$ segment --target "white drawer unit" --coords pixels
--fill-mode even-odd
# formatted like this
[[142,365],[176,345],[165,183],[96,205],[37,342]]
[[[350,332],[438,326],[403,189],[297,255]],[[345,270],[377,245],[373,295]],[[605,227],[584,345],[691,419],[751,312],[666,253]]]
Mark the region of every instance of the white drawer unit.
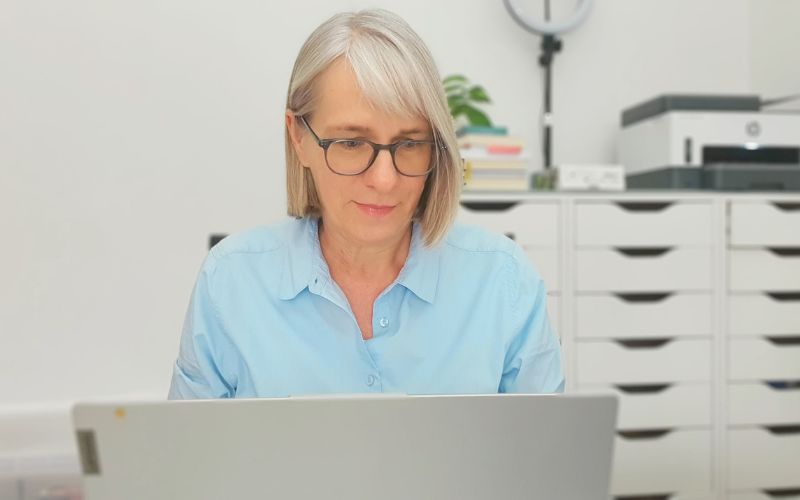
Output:
[[584,201],[576,203],[576,242],[578,246],[620,246],[641,247],[664,246],[709,246],[711,242],[711,208],[709,202],[686,202],[664,201],[633,202],[619,201]]
[[516,202],[494,202],[484,201],[462,202],[458,217],[459,222],[481,226],[490,230],[509,236],[523,247],[556,247],[559,243],[559,205],[555,203],[533,202],[524,201]]
[[737,428],[728,430],[728,484],[730,490],[794,489],[800,487],[800,425],[796,428],[780,427]]
[[638,435],[630,434],[626,437],[620,435],[615,441],[614,466],[612,477],[612,492],[614,496],[631,495],[666,495],[684,492],[688,493],[709,494],[712,488],[712,442],[710,430],[676,430],[664,433],[656,432],[649,435],[645,432]]
[[800,380],[800,337],[796,338],[776,338],[770,339],[764,338],[748,339],[732,338],[729,344],[729,379],[741,381],[777,381]]
[[597,295],[580,295],[575,298],[576,338],[636,338],[692,336],[712,336],[712,315],[713,303],[710,293],[696,293],[692,294],[668,293],[626,293]]
[[730,334],[736,336],[789,336],[800,335],[800,292],[770,292],[730,295],[727,313]]
[[792,491],[781,490],[773,491],[732,492],[725,496],[726,500],[800,500],[800,488]]
[[739,246],[800,247],[800,202],[756,201],[733,201],[730,207],[730,245]]
[[711,251],[707,249],[683,248],[673,248],[633,249],[619,248],[615,249],[577,250],[575,276],[577,291],[645,292],[650,291],[707,291],[712,288]]
[[590,384],[640,384],[686,382],[708,382],[711,378],[711,340],[658,340],[592,341],[579,342],[576,347],[577,381],[579,385]]
[[728,423],[732,425],[800,425],[800,379],[791,381],[778,381],[759,383],[743,383],[737,384],[731,383],[728,387]]
[[780,250],[782,249],[734,249],[730,251],[730,290],[735,291],[748,291],[795,292],[800,291],[800,249]]
[[465,194],[467,206],[460,210],[459,219],[514,237],[547,284],[549,317],[561,340],[568,391],[615,393],[619,399],[618,431],[612,497],[628,500],[724,500],[800,499],[800,267],[800,193],[735,193],[646,191],[614,193]]
[[537,271],[538,271],[544,282],[548,292],[557,292],[561,290],[559,258],[559,251],[555,248],[525,248],[525,252],[529,260]]
[[598,386],[583,386],[578,389],[580,393],[599,393],[614,394],[619,399],[619,410],[616,428],[624,430],[660,429],[682,427],[707,427],[712,424],[711,411],[712,402],[710,385],[706,384],[632,384],[634,385]]

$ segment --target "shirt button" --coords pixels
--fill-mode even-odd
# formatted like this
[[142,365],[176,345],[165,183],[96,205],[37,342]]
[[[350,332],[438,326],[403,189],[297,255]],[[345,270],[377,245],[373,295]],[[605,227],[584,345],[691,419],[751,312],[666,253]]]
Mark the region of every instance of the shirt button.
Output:
[[385,317],[381,317],[379,320],[379,324],[382,328],[386,328],[389,324],[389,320]]
[[371,387],[375,384],[376,380],[376,377],[373,375],[369,375],[367,379],[367,385]]

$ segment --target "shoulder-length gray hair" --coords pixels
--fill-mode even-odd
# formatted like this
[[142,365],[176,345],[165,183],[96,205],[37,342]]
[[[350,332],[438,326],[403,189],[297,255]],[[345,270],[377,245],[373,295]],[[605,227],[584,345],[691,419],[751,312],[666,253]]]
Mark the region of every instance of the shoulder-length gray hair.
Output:
[[[402,116],[421,116],[429,122],[437,145],[434,168],[428,177],[415,216],[421,226],[426,244],[430,246],[440,241],[451,225],[456,213],[462,180],[462,167],[452,120],[437,68],[427,47],[405,21],[393,13],[383,10],[367,10],[359,12],[337,14],[320,25],[304,43],[295,62],[289,86],[286,107],[293,115],[304,116],[314,111],[314,85],[318,76],[338,58],[344,58],[353,69],[358,83],[367,100],[379,110]],[[310,171],[300,164],[287,129],[286,134],[286,167],[288,214],[299,217],[320,215],[320,206],[318,196]]]

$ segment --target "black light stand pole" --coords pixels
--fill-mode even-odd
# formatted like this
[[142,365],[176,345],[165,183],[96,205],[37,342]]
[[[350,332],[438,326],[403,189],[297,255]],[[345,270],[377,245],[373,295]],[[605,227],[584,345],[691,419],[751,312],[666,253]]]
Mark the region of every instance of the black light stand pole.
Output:
[[513,19],[528,32],[541,36],[539,64],[543,69],[543,91],[544,95],[541,120],[541,145],[545,175],[543,179],[553,179],[552,171],[555,166],[553,159],[553,146],[552,77],[552,68],[555,55],[562,50],[562,40],[557,36],[573,29],[585,19],[594,0],[577,0],[576,8],[572,14],[565,17],[562,10],[561,22],[555,23],[551,22],[551,0],[544,0],[544,22],[539,22],[532,16],[526,15],[526,11],[521,4],[525,4],[529,7],[532,2],[523,0],[503,0],[504,5]]
[[542,142],[543,150],[544,170],[549,170],[553,167],[552,158],[552,142],[553,138],[552,121],[552,65],[555,54],[561,50],[563,42],[554,35],[544,35],[541,44],[541,54],[539,58],[539,65],[544,68],[544,97],[542,119],[543,133]]

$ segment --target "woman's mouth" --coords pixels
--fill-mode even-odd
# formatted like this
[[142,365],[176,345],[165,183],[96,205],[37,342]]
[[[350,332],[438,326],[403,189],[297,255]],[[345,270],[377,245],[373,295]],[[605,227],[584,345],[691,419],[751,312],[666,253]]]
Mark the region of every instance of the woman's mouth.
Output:
[[383,217],[389,215],[394,209],[397,205],[386,205],[366,204],[355,202],[358,208],[365,214],[372,217]]

